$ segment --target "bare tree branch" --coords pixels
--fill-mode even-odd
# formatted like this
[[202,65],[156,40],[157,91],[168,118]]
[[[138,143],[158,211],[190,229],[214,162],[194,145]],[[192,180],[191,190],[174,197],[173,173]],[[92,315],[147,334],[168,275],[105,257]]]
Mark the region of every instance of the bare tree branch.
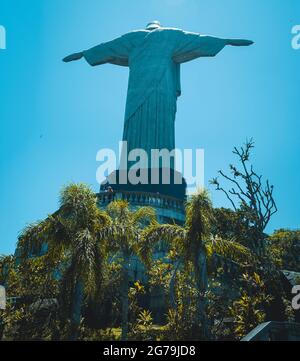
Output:
[[[265,185],[263,185],[262,176],[256,173],[253,166],[248,164],[250,158],[251,152],[254,147],[254,142],[252,138],[239,148],[234,146],[233,152],[238,158],[241,165],[241,171],[235,165],[230,165],[229,168],[232,175],[231,177],[222,171],[217,172],[225,179],[234,185],[230,190],[225,190],[220,184],[218,178],[214,178],[210,183],[216,187],[216,190],[222,191],[230,202],[236,212],[239,209],[246,209],[248,213],[250,225],[254,229],[260,234],[262,235],[271,218],[277,211],[277,206],[273,196],[274,188],[267,179]],[[235,199],[239,202],[239,206],[236,205]]]

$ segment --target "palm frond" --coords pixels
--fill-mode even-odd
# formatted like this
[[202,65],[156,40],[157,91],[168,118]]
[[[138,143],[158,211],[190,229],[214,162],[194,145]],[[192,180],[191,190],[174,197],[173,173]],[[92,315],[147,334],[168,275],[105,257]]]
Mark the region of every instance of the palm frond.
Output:
[[139,243],[141,239],[141,236],[139,230],[131,224],[125,223],[126,224],[114,222],[110,225],[102,228],[98,231],[97,236],[100,243],[104,242],[108,243],[112,252],[120,249],[121,248],[129,248]]
[[255,257],[250,249],[232,240],[226,240],[219,238],[212,241],[207,247],[208,254],[211,255],[215,253],[222,256],[222,257],[227,258],[235,262],[243,265],[247,265],[251,264],[255,262]]
[[26,227],[22,232],[19,237],[18,245],[18,249],[20,253],[20,258],[27,258],[38,252],[41,248],[46,239],[47,225],[47,220],[43,221],[37,222]]
[[[92,234],[89,230],[85,229],[77,234],[77,236],[73,245],[73,248],[71,256],[71,268],[76,272],[76,278],[84,280],[85,288],[87,294],[94,294],[97,287],[96,280],[102,272],[102,256],[97,245],[96,239],[94,238]],[[95,275],[98,274],[98,277]]]
[[133,212],[132,215],[131,220],[134,225],[138,225],[139,224],[143,225],[146,223],[150,224],[156,221],[156,212],[154,208],[150,207],[142,207]]
[[106,210],[107,214],[114,220],[118,220],[120,222],[124,222],[128,221],[130,213],[131,213],[129,209],[129,204],[127,201],[121,200],[118,200],[111,202],[108,206]]
[[146,227],[143,231],[143,237],[151,247],[157,243],[162,240],[168,242],[169,244],[173,244],[177,242],[183,242],[186,238],[187,234],[186,230],[178,225],[152,223],[150,226]]
[[213,211],[212,203],[210,199],[208,191],[204,189],[199,189],[196,193],[191,196],[190,197],[186,204],[186,226],[189,230],[190,238],[196,237],[197,239],[200,235],[201,238],[209,235]]

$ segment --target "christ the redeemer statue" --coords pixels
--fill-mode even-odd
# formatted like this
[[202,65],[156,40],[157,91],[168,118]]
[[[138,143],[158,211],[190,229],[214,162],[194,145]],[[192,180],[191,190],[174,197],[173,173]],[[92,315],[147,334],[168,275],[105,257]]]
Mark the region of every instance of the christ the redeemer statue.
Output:
[[84,58],[90,65],[95,66],[107,63],[129,67],[130,71],[126,107],[123,140],[128,142],[128,151],[139,148],[146,150],[150,158],[151,149],[164,149],[173,150],[175,146],[175,121],[177,97],[181,95],[180,76],[180,64],[202,57],[212,57],[218,54],[226,45],[237,46],[250,46],[253,41],[245,40],[221,39],[221,38],[183,31],[179,29],[162,27],[157,20],[148,24],[145,29],[130,32],[114,40],[96,46],[92,48],[66,57],[63,61],[68,62]]

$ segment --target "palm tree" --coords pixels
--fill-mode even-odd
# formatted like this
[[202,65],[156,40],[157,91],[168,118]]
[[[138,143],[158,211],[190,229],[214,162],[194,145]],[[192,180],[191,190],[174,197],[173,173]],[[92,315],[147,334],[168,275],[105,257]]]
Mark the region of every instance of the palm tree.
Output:
[[62,279],[62,283],[61,300],[64,307],[62,308],[70,314],[71,322],[71,338],[76,340],[81,317],[81,311],[84,295],[94,295],[96,290],[101,285],[102,263],[106,251],[105,245],[101,243],[98,237],[98,233],[102,227],[108,224],[109,220],[106,214],[97,207],[96,197],[92,190],[87,186],[83,184],[71,184],[63,189],[60,196],[60,207],[58,211],[45,220],[32,225],[26,228],[21,235],[19,239],[19,248],[21,255],[21,259],[27,258],[33,255],[35,250],[40,250],[46,243],[48,257],[54,259],[61,259],[63,263],[59,270],[54,269],[55,273]]
[[155,222],[156,216],[154,209],[149,207],[141,207],[134,211],[130,210],[128,202],[120,200],[109,203],[106,211],[110,218],[110,221],[108,225],[101,228],[98,233],[99,240],[103,242],[107,242],[108,248],[112,255],[119,254],[122,260],[122,280],[121,301],[122,309],[121,314],[122,322],[121,326],[122,330],[121,338],[123,341],[128,339],[128,319],[129,301],[128,296],[130,276],[129,269],[130,260],[133,255],[137,255],[145,265],[149,265],[151,258],[151,247],[142,236],[142,229],[149,224]]
[[170,284],[171,304],[174,305],[175,291],[174,289],[176,274],[180,267],[181,262],[188,268],[191,264],[197,291],[197,314],[196,325],[201,325],[202,329],[202,334],[205,339],[209,338],[209,334],[207,322],[205,314],[206,300],[205,294],[207,289],[208,282],[207,269],[207,251],[210,255],[216,252],[221,253],[224,257],[229,257],[234,260],[239,261],[246,259],[248,262],[252,254],[248,249],[233,241],[220,240],[216,241],[210,240],[210,232],[213,219],[213,208],[207,190],[200,190],[190,197],[186,204],[186,220],[184,226],[165,224],[161,225],[157,224],[153,224],[144,231],[144,236],[151,245],[163,239],[176,248],[179,255],[179,259],[175,265]]

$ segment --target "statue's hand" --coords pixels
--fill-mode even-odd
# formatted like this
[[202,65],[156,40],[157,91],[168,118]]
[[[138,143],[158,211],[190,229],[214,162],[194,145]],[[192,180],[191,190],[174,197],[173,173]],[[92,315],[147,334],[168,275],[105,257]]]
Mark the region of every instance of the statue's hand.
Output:
[[235,46],[249,46],[253,44],[254,44],[254,42],[250,40],[236,39],[229,39],[228,41],[228,45]]
[[77,52],[79,53],[75,53],[68,56],[63,59],[64,62],[69,62],[79,60],[83,57],[83,53],[81,52]]

